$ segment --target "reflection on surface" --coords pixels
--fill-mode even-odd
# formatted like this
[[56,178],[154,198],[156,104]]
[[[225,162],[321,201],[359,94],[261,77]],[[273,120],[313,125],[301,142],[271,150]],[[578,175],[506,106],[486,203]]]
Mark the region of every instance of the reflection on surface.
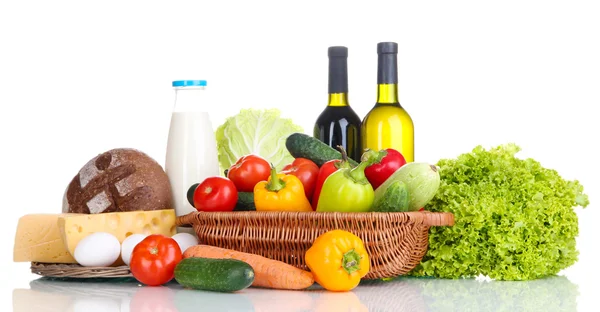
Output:
[[479,281],[471,279],[453,280],[425,279],[408,279],[409,283],[419,288],[427,307],[428,311],[552,311],[577,311],[577,298],[579,294],[577,285],[571,282],[565,276],[553,276],[547,278],[529,281]]
[[489,282],[473,280],[450,280],[402,277],[391,281],[363,281],[360,286],[351,292],[339,293],[325,291],[317,286],[305,291],[266,290],[255,288],[246,289],[237,293],[218,293],[184,289],[175,283],[160,287],[141,287],[134,279],[94,280],[55,280],[43,278],[32,281],[29,289],[14,289],[13,294],[13,312],[52,312],[56,311],[81,312],[169,312],[214,311],[284,311],[288,312],[315,311],[337,312],[390,311],[398,312],[451,311],[576,311],[577,287],[565,277],[557,276],[539,280],[524,282]]

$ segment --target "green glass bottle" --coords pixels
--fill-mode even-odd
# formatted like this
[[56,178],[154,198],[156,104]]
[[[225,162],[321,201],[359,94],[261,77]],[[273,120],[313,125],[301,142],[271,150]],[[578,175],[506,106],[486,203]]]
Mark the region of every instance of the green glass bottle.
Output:
[[314,128],[314,137],[334,148],[339,145],[343,146],[347,153],[348,157],[358,162],[362,154],[362,146],[360,140],[360,128],[361,120],[350,106],[348,99],[348,75],[347,64],[348,50],[346,47],[337,46],[328,48],[329,66],[329,74],[328,78],[329,82],[328,90],[329,98],[328,104],[317,119]]

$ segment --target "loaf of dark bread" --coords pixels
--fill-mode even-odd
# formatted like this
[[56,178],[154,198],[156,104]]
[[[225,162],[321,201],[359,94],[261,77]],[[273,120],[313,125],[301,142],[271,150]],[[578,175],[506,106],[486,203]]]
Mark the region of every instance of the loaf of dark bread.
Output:
[[173,208],[173,199],[169,180],[163,168],[154,160],[143,152],[133,149],[125,149],[121,148],[108,151],[99,155],[88,162],[71,181],[65,193],[63,201],[63,213],[83,213],[94,214],[98,213],[132,211],[142,210],[147,211]]

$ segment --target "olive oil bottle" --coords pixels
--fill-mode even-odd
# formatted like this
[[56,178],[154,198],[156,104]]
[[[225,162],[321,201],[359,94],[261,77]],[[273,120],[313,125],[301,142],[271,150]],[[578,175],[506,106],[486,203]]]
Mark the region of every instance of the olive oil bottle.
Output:
[[314,128],[314,137],[334,148],[339,145],[343,146],[346,151],[349,158],[359,162],[362,152],[360,129],[361,120],[350,106],[348,98],[348,75],[347,66],[348,48],[340,46],[336,46],[328,48],[329,66],[328,87],[329,99],[328,104],[317,119]]
[[361,125],[362,147],[371,149],[377,151],[388,148],[393,148],[400,152],[408,162],[414,162],[414,133],[413,122],[410,116],[400,104],[398,98],[398,82],[397,59],[398,47],[397,43],[391,42],[382,42],[377,45],[378,60],[377,83],[377,101],[375,105],[365,117]]

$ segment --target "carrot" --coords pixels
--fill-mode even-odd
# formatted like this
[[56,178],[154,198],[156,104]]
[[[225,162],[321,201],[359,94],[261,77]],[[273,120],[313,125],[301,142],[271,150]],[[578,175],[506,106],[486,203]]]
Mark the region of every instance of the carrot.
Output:
[[197,257],[219,259],[234,259],[246,262],[252,267],[255,273],[255,278],[252,286],[268,288],[296,290],[307,288],[314,284],[314,279],[313,274],[280,261],[269,259],[258,255],[247,253],[206,245],[198,245],[187,248],[182,258]]

